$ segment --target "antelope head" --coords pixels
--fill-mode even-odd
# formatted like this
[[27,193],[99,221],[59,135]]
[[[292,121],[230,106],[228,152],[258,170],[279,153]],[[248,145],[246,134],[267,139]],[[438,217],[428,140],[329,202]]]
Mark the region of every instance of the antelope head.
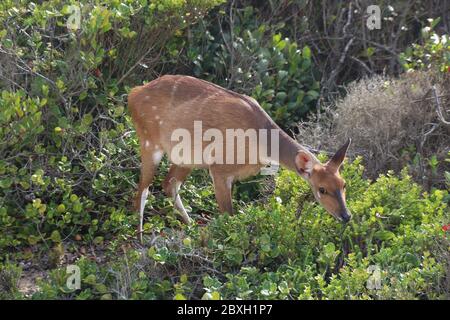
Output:
[[346,223],[351,219],[351,214],[347,208],[345,192],[346,184],[344,180],[339,174],[339,170],[351,141],[350,138],[333,156],[327,163],[322,164],[309,153],[302,151],[298,153],[295,159],[295,163],[298,171],[309,183],[316,199],[331,215],[337,219]]

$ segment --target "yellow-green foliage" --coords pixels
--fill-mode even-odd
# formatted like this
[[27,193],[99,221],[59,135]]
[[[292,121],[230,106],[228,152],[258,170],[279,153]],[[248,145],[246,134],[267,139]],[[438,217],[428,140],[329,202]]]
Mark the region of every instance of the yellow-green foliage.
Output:
[[[276,190],[266,204],[252,204],[241,206],[237,215],[215,215],[208,226],[182,227],[181,232],[159,224],[163,217],[152,217],[153,231],[158,233],[147,250],[129,250],[126,260],[119,259],[115,264],[100,268],[84,259],[78,265],[95,279],[94,284],[83,281],[83,290],[78,295],[87,298],[100,298],[106,293],[95,289],[99,282],[108,288],[119,283],[127,293],[127,298],[193,298],[216,299],[220,298],[295,299],[428,299],[445,298],[446,258],[436,250],[436,243],[445,243],[448,236],[440,227],[449,220],[448,206],[442,201],[447,192],[439,189],[427,194],[407,176],[382,175],[373,183],[362,178],[363,168],[359,159],[344,165],[343,174],[348,186],[348,204],[353,213],[353,220],[346,226],[339,223],[312,200],[307,183],[294,173],[283,170],[277,178]],[[50,282],[45,283],[36,298],[76,297],[76,293],[66,293],[57,288],[64,287],[65,279],[55,273]],[[368,287],[374,270],[379,270],[380,286],[375,289]],[[132,283],[121,283],[124,273],[131,274]]]

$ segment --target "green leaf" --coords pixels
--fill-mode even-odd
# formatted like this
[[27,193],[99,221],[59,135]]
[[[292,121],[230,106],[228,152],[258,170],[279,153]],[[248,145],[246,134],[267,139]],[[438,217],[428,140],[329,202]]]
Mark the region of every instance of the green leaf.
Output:
[[309,90],[307,93],[307,95],[314,99],[317,99],[319,96],[319,92],[314,90]]
[[82,91],[84,92],[81,92],[79,96],[79,100],[82,101],[86,98],[88,94],[87,91]]
[[275,45],[279,43],[277,42],[280,42],[281,38],[281,34],[276,34],[274,35],[273,36],[273,42]]
[[407,252],[405,255],[405,261],[410,264],[414,267],[419,267],[420,265],[420,261],[418,257],[414,254]]
[[187,300],[187,298],[182,294],[179,293],[175,295],[174,300]]
[[96,276],[94,274],[90,274],[84,278],[83,281],[85,283],[91,285],[95,285],[96,283]]
[[287,43],[285,40],[283,40],[279,41],[276,45],[276,48],[281,51],[282,50],[286,47]]
[[6,189],[10,188],[13,182],[12,178],[5,178],[0,180],[0,188]]
[[211,293],[211,300],[220,300],[221,298],[221,296],[219,292],[215,291]]
[[187,238],[183,239],[183,244],[188,247],[190,246],[192,241],[191,240],[188,236]]
[[32,235],[29,235],[27,239],[29,244],[32,245],[38,244],[36,243],[38,242],[40,238],[36,236]]
[[311,57],[311,48],[310,50],[309,46],[305,46],[302,51],[302,53],[303,57],[309,60]]
[[366,51],[366,55],[367,57],[371,57],[375,52],[375,48],[373,47],[367,47]]
[[434,29],[435,26],[441,21],[441,17],[438,17],[434,19],[433,18],[430,24],[430,28],[433,29]]
[[374,237],[382,241],[387,241],[392,239],[395,238],[395,234],[393,232],[385,230],[380,230],[376,232],[375,231]]
[[105,239],[101,236],[96,236],[98,237],[95,237],[93,241],[95,243],[93,244],[99,245],[103,244],[104,240]]
[[64,204],[60,204],[59,206],[58,204],[57,211],[59,213],[64,213],[66,210],[66,208]]
[[82,207],[81,203],[77,202],[73,205],[73,211],[77,213],[80,213],[82,211]]
[[85,115],[84,116],[82,119],[82,124],[87,127],[91,125],[93,121],[93,117],[92,114],[89,113]]
[[95,288],[99,293],[104,294],[108,292],[108,290],[105,284],[100,283],[95,285]]
[[52,232],[50,238],[53,242],[58,243],[62,242],[61,241],[61,238],[60,233],[56,230]]

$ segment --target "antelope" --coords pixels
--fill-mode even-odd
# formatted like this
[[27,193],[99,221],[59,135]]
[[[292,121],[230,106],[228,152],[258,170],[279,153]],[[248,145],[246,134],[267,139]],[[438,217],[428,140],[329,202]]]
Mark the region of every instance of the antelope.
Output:
[[[183,221],[189,225],[191,220],[180,198],[179,191],[183,183],[194,168],[203,168],[208,169],[214,185],[215,196],[220,212],[233,214],[232,199],[232,187],[234,182],[247,178],[258,173],[268,162],[273,161],[303,177],[308,182],[317,201],[333,216],[340,221],[349,222],[351,215],[346,205],[344,178],[340,177],[339,170],[350,143],[350,138],[324,165],[306,148],[301,145],[282,130],[253,98],[221,87],[215,84],[189,76],[177,75],[165,75],[144,85],[133,88],[128,97],[129,110],[140,142],[141,163],[140,178],[134,203],[134,207],[140,218],[137,232],[142,242],[144,209],[150,186],[161,158],[166,154],[172,163],[162,186],[165,193],[174,200],[174,206],[181,215]],[[265,142],[259,139],[259,147],[271,153],[264,159],[259,157],[256,163],[249,163],[250,152],[245,152],[250,143],[241,143],[231,150],[224,148],[215,152],[242,154],[245,151],[244,163],[217,163],[201,159],[197,161],[174,161],[174,152],[177,142],[173,138],[173,132],[180,128],[195,136],[195,123],[201,121],[203,133],[209,130],[224,134],[230,128],[240,129],[246,132],[250,129],[259,130],[274,130],[279,133],[277,151],[272,145],[274,137]],[[207,148],[208,140],[190,146],[191,150],[185,150],[188,157],[195,153],[198,147]],[[273,154],[278,154],[276,160]]]

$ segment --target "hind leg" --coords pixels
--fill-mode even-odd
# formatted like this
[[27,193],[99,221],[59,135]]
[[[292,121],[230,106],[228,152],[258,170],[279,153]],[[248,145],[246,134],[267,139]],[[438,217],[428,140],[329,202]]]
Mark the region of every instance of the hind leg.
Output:
[[211,167],[210,174],[213,181],[215,193],[216,200],[218,204],[219,210],[222,213],[228,212],[230,215],[233,214],[232,195],[232,189],[234,177],[229,175],[225,175],[212,168]]
[[187,168],[178,166],[174,164],[172,164],[169,170],[169,172],[165,179],[163,183],[163,188],[166,194],[174,199],[174,203],[175,207],[181,215],[183,220],[186,224],[190,224],[192,221],[185,209],[180,196],[179,193],[182,184],[185,180],[192,170],[191,168]]
[[141,170],[140,179],[137,192],[135,199],[134,204],[135,211],[139,212],[139,225],[137,230],[139,239],[142,243],[143,222],[144,210],[146,201],[148,194],[148,187],[152,182],[158,165],[160,161],[163,154],[162,150],[156,147],[148,140],[141,142]]

